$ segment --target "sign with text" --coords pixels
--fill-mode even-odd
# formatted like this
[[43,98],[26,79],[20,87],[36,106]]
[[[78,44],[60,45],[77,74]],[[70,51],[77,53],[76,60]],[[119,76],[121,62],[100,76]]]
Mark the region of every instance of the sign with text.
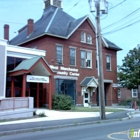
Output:
[[67,67],[59,66],[61,67],[50,65],[51,69],[56,70],[58,75],[72,76],[80,76],[80,73],[78,73],[78,69],[74,68]]
[[29,82],[42,83],[49,83],[49,77],[45,76],[37,76],[31,75],[27,75],[26,77],[26,81]]

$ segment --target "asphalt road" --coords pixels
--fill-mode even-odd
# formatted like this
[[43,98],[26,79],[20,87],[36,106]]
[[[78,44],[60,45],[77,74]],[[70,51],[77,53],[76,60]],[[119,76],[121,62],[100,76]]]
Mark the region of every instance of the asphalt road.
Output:
[[[107,123],[92,124],[92,125],[79,126],[64,128],[54,129],[42,131],[25,133],[5,136],[0,137],[0,140],[108,140],[112,139],[121,140],[127,140],[128,138],[127,133],[130,128],[139,129],[140,129],[140,122],[139,118],[135,118],[130,120],[122,121]],[[133,138],[134,140],[136,139],[140,139],[140,138]]]

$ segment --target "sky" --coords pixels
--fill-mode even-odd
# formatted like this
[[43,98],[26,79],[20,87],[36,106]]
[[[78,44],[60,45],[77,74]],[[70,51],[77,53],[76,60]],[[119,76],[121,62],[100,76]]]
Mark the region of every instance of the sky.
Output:
[[[127,55],[128,52],[139,44],[140,44],[140,4],[139,0],[107,0],[108,2],[108,14],[100,16],[101,30],[102,35],[118,46],[124,50],[118,52],[117,55],[117,64],[121,66],[123,58]],[[44,4],[43,0],[0,0],[0,38],[4,39],[3,38],[3,32],[4,32],[3,28],[4,24],[9,24],[10,26],[10,39],[11,39],[17,34],[19,29],[26,25],[28,19],[34,19],[34,21],[36,21],[42,16],[43,10],[43,4]],[[88,0],[63,0],[63,9],[64,11],[72,16],[77,19],[86,15],[89,15],[92,20],[92,21],[95,25],[95,17],[96,13],[90,13],[89,7]],[[113,25],[112,26],[113,23],[117,23]],[[107,27],[109,28],[104,28]]]

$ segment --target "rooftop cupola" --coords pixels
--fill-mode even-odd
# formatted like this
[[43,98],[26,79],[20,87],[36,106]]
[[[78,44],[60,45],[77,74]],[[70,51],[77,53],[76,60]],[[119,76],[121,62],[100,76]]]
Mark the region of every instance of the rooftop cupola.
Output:
[[62,0],[44,0],[44,9],[45,9],[50,6],[50,5],[55,6],[59,8],[62,8]]

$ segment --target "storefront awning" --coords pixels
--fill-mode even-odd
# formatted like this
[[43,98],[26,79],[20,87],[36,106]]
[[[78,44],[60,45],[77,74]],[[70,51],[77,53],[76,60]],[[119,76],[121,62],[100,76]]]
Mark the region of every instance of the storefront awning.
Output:
[[55,75],[55,72],[51,69],[46,61],[43,57],[39,56],[35,57],[32,57],[34,58],[24,60],[16,67],[11,71],[7,72],[9,73],[9,76],[13,76],[20,75],[28,73],[33,74],[31,75],[46,76]]

